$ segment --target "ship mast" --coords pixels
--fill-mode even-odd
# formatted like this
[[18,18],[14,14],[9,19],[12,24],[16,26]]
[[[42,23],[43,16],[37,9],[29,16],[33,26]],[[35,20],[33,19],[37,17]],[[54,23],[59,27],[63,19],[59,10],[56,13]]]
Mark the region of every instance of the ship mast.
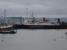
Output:
[[26,17],[28,17],[28,8],[26,8]]
[[31,16],[34,21],[34,17],[33,10]]
[[36,22],[35,21],[35,19],[33,11],[32,12],[32,23]]
[[6,9],[4,9],[4,23],[6,23]]

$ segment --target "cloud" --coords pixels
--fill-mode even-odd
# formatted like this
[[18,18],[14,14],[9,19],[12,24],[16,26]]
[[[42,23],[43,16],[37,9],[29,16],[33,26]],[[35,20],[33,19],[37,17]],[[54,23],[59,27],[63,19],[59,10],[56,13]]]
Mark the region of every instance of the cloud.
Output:
[[[67,0],[0,0],[0,11],[1,9],[2,13],[4,8],[7,9],[7,15],[10,16],[26,16],[26,8],[28,8],[28,13],[30,17],[31,12],[33,11],[34,12],[34,16],[43,17],[41,16],[54,17],[61,17],[59,16],[63,17],[61,16],[66,17],[67,15],[67,2],[66,4]],[[2,14],[1,11],[0,14]]]

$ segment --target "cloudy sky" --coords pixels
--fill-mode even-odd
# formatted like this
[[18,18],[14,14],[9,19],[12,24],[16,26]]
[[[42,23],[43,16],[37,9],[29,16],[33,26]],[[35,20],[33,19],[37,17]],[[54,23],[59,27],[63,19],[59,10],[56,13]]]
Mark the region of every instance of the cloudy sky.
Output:
[[[5,8],[6,10],[7,17],[8,16],[31,16],[32,11],[35,17],[66,17],[67,15],[67,0],[0,0],[0,16],[3,16],[4,13],[3,12]],[[28,10],[25,9],[28,8]],[[27,14],[28,11],[28,15]]]

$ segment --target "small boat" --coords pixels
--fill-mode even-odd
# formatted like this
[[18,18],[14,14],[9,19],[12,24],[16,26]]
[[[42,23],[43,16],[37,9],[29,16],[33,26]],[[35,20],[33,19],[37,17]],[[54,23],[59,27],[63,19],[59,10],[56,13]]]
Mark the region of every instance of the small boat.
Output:
[[15,34],[16,33],[13,28],[13,24],[9,24],[9,21],[5,18],[7,17],[6,14],[6,9],[4,9],[4,17],[3,22],[0,22],[0,34]]
[[16,32],[17,31],[13,30],[13,26],[11,25],[2,25],[4,26],[0,26],[0,34],[16,34]]

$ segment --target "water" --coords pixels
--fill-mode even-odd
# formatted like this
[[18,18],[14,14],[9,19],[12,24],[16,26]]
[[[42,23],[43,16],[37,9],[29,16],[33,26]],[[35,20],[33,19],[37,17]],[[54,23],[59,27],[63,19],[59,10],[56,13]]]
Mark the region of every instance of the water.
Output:
[[1,34],[0,35],[0,50],[67,50],[67,35],[64,33],[67,32],[67,29],[63,30],[58,30],[60,29],[54,30],[47,30],[49,29],[45,30],[46,29],[42,30],[36,30],[38,29],[34,30],[30,30],[20,29],[22,30],[17,30],[17,34],[12,34],[14,35],[8,34],[3,34],[5,35]]

